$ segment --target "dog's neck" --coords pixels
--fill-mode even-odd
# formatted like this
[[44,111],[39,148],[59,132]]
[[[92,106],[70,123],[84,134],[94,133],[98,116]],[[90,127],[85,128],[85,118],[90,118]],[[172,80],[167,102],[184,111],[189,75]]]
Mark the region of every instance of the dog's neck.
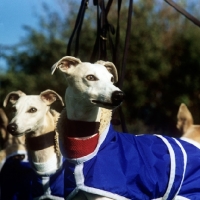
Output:
[[[39,127],[41,129],[34,132],[28,133],[26,136],[26,145],[30,162],[34,165],[33,166],[39,173],[46,170],[46,171],[50,170],[49,167],[52,171],[56,170],[59,166],[60,162],[60,152],[58,146],[58,135],[55,131],[55,118],[52,114],[51,112],[47,112],[46,116],[44,118],[45,123],[43,124],[47,124],[43,127]],[[53,161],[50,163],[51,159]],[[54,161],[57,160],[57,162]]]
[[99,122],[92,121],[94,122],[83,121],[69,120],[67,115],[68,111],[65,109],[62,111],[60,117],[58,121],[57,130],[59,133],[61,149],[62,153],[65,157],[76,158],[80,157],[85,156],[94,151],[94,150],[97,145],[99,136],[103,133],[105,129],[106,129],[110,122],[112,114],[111,110],[109,110],[101,108],[101,113]]
[[91,102],[87,102],[80,96],[75,95],[73,96],[71,91],[70,88],[67,88],[65,98],[67,114],[68,119],[78,121],[98,122],[100,122],[101,110],[100,108],[93,105],[91,105]]

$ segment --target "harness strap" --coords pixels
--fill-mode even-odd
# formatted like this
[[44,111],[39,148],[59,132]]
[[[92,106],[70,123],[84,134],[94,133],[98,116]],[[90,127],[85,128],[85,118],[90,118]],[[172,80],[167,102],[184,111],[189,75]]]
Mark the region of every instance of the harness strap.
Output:
[[187,160],[187,155],[182,145],[177,139],[173,138],[167,138],[160,135],[155,135],[158,137],[165,143],[169,151],[170,159],[171,160],[170,165],[171,163],[169,179],[166,191],[163,197],[162,197],[158,199],[167,200],[176,199],[177,196],[181,188],[185,175]]

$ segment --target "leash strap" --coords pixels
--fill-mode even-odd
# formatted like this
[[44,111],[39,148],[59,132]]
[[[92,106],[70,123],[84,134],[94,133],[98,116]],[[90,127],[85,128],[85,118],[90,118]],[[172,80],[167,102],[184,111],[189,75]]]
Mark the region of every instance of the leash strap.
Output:
[[130,38],[131,28],[132,14],[133,0],[129,0],[129,4],[128,19],[127,27],[126,32],[125,44],[124,49],[122,61],[121,73],[119,79],[119,88],[122,88],[123,84],[124,76],[125,76],[126,64],[127,57],[129,44],[130,44]]
[[84,17],[85,11],[87,8],[89,1],[90,0],[82,0],[80,8],[78,14],[75,25],[74,29],[68,43],[67,48],[66,55],[70,56],[71,54],[71,45],[74,37],[77,31],[77,33],[75,45],[75,52],[74,56],[77,57],[78,53],[79,42],[79,38],[80,32],[82,25]]
[[174,8],[180,13],[182,14],[196,25],[200,27],[200,21],[196,18],[190,14],[182,8],[177,4],[171,0],[165,0],[165,2],[166,2]]
[[[130,42],[131,28],[132,14],[133,0],[130,0],[129,2],[128,19],[126,33],[125,44],[123,53],[122,64],[120,69],[117,70],[120,72],[118,85],[122,90],[123,84],[126,68],[126,63],[127,59],[128,49]],[[124,132],[128,132],[128,130],[125,121],[124,115],[121,107],[119,107],[118,110],[121,121],[122,131]],[[119,40],[119,26],[117,29],[116,39],[116,45],[120,42],[118,42]],[[118,0],[118,21],[119,19],[119,14],[121,7],[121,0]],[[117,53],[118,46],[117,45],[115,51]],[[117,55],[115,55],[114,58],[117,59]],[[117,63],[116,59],[115,61],[115,65]]]
[[[112,27],[108,22],[107,17],[108,13],[113,2],[113,0],[109,0],[105,8],[104,0],[94,0],[94,5],[97,6],[97,36],[95,42],[95,43],[90,60],[92,62],[93,62],[100,59],[103,60],[107,60],[107,31],[109,34],[110,27]],[[101,8],[101,13],[100,11]],[[115,28],[111,29],[112,30]]]

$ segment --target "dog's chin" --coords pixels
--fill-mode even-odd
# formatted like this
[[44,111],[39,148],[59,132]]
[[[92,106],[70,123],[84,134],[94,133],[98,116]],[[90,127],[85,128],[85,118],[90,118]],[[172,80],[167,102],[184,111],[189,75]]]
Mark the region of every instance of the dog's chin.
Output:
[[120,105],[116,105],[112,103],[103,102],[95,100],[92,100],[92,103],[99,107],[105,108],[111,110],[112,110],[119,106]]

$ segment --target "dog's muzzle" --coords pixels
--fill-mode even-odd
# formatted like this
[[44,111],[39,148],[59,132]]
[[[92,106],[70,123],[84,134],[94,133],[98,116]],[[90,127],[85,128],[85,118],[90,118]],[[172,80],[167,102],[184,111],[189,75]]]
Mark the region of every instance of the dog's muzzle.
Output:
[[20,136],[18,132],[17,134],[17,129],[18,127],[16,123],[10,123],[9,125],[8,123],[7,130],[8,132],[14,136]]
[[124,98],[124,93],[121,91],[115,91],[112,93],[111,100],[113,105],[115,106],[119,106],[122,102]]
[[100,101],[96,100],[92,100],[93,103],[101,105],[104,107],[108,108],[109,109],[119,106],[122,102],[124,98],[124,93],[121,91],[114,91],[111,96],[111,102]]

